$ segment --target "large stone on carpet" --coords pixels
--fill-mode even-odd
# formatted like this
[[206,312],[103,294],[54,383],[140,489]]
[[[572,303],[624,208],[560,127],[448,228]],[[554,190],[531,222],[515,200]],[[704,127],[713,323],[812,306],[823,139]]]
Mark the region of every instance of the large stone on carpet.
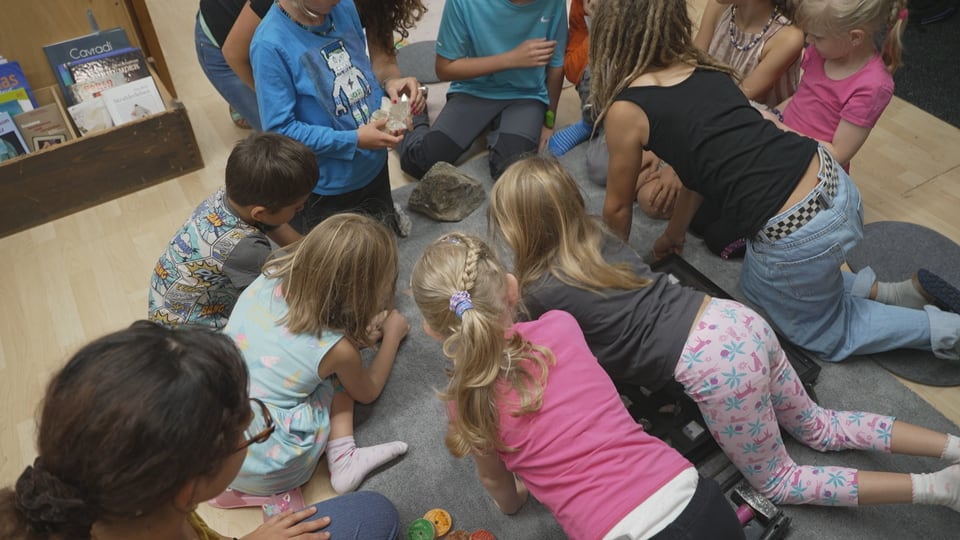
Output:
[[430,168],[411,193],[408,204],[411,210],[424,214],[438,221],[451,222],[459,222],[478,208],[486,198],[486,192],[479,181],[465,174],[449,163],[439,162]]

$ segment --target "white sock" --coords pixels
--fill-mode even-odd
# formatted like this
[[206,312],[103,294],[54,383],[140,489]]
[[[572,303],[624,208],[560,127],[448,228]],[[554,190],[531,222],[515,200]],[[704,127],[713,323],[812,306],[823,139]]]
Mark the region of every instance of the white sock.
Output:
[[960,513],[960,465],[953,465],[938,472],[926,474],[911,474],[913,497],[914,504],[937,504],[949,507],[955,511]]
[[908,308],[921,309],[926,305],[930,303],[918,289],[914,285],[912,278],[903,281],[894,283],[888,282],[877,282],[878,290],[877,289],[876,301],[890,305],[894,305]]
[[954,463],[960,463],[960,437],[948,434],[947,435],[947,442],[941,456],[941,459]]
[[362,448],[358,448],[352,435],[328,441],[326,451],[331,477],[332,487],[340,494],[355,490],[369,472],[405,453],[408,447],[406,443],[398,441]]

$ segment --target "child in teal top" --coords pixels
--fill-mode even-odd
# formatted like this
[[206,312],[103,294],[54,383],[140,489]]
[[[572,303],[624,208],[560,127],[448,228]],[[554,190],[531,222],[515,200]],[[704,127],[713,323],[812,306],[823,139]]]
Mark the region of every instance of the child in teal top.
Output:
[[[341,493],[356,489],[367,473],[406,452],[407,445],[399,441],[358,449],[353,437],[353,402],[370,403],[380,395],[392,368],[397,350],[409,327],[405,317],[395,310],[390,311],[397,273],[397,248],[391,232],[368,216],[341,213],[321,222],[294,248],[266,264],[263,274],[242,294],[224,331],[237,343],[251,372],[250,395],[261,400],[275,422],[275,430],[263,444],[250,447],[243,465],[229,492],[214,500],[213,504],[227,507],[259,504],[263,497],[293,491],[292,499],[297,500],[299,487],[310,479],[322,454],[327,454],[333,489]],[[368,369],[362,366],[359,348],[379,343],[379,349]],[[264,423],[264,415],[258,412],[253,425]]]

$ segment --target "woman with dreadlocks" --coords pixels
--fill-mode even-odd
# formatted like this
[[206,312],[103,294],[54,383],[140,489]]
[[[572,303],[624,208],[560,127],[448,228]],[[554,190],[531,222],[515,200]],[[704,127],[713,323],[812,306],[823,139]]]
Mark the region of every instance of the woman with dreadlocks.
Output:
[[635,184],[644,149],[653,152],[674,166],[684,186],[667,228],[654,244],[654,254],[658,259],[672,252],[681,254],[689,222],[704,199],[711,200],[747,243],[740,283],[743,291],[789,339],[833,362],[852,356],[901,348],[930,350],[939,358],[960,360],[960,316],[930,305],[958,295],[956,290],[922,269],[914,279],[899,283],[880,283],[868,268],[856,273],[840,272],[846,253],[862,239],[862,207],[857,187],[825,148],[812,139],[780,130],[751,106],[736,84],[733,69],[710,58],[693,44],[686,3],[679,0],[606,0],[598,7],[590,44],[590,64],[595,67],[591,85],[592,101],[600,106],[599,120],[604,122],[610,154],[610,168],[602,217],[614,233],[627,240],[631,227]]

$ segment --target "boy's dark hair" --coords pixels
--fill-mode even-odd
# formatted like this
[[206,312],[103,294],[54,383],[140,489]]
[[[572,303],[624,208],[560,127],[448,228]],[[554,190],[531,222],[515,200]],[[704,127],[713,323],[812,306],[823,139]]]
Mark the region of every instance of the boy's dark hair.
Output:
[[313,190],[319,177],[319,169],[316,156],[310,149],[300,142],[278,133],[260,132],[251,135],[237,143],[227,161],[225,175],[226,194],[231,201],[241,206],[263,206],[272,211],[292,204]]
[[0,539],[70,538],[89,539],[93,523],[101,519],[122,520],[148,514],[172,502],[176,494],[189,480],[216,472],[227,457],[237,451],[251,413],[247,392],[248,372],[239,351],[228,337],[207,330],[184,328],[173,330],[142,320],[127,329],[99,338],[79,350],[50,382],[43,402],[37,437],[38,459],[19,476],[14,489],[0,489]]

